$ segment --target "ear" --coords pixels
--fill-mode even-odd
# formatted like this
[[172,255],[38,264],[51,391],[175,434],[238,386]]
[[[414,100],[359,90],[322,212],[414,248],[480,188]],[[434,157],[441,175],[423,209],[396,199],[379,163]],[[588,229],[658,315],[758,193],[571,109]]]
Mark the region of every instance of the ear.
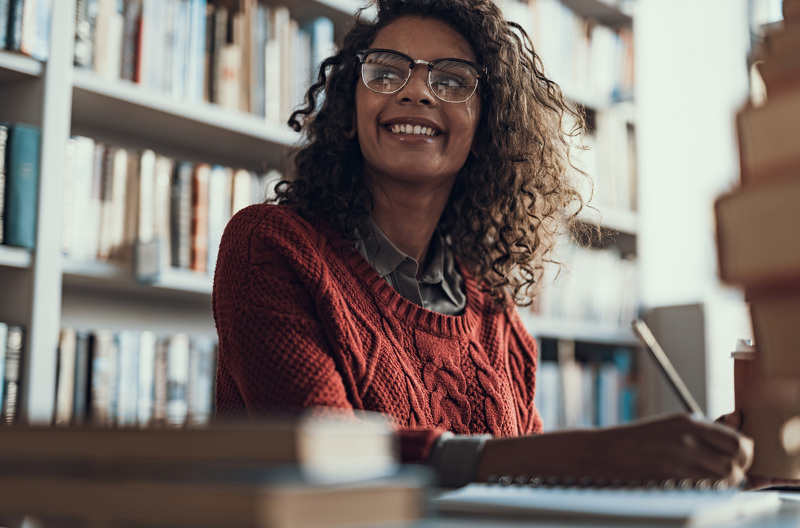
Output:
[[357,114],[354,108],[353,113],[351,120],[351,126],[350,130],[346,132],[346,137],[349,139],[354,139],[357,135]]

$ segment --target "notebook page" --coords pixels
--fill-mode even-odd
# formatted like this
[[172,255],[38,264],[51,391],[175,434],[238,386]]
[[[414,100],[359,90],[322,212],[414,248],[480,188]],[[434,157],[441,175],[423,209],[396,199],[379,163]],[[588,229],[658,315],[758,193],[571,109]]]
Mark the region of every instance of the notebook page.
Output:
[[624,520],[656,520],[663,522],[697,525],[703,525],[728,522],[735,519],[749,517],[776,510],[780,505],[780,498],[776,492],[743,492],[735,490],[716,491],[702,490],[659,490],[604,488],[581,488],[506,486],[491,484],[475,483],[460,489],[443,493],[434,502],[439,511],[457,513],[479,513],[535,517],[550,516],[578,518],[591,517]]

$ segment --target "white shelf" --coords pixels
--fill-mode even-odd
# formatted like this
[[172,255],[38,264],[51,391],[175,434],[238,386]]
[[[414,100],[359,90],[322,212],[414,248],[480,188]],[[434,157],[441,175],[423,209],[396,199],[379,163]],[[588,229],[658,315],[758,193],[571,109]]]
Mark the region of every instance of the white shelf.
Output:
[[314,0],[310,1],[300,0],[283,0],[279,3],[289,8],[293,18],[301,21],[319,16],[324,16],[331,19],[334,23],[334,27],[338,30],[348,27],[352,22],[353,16],[357,10],[366,4],[366,0],[361,1],[357,0]]
[[160,292],[172,294],[177,293],[187,294],[209,298],[212,292],[213,280],[210,276],[188,270],[170,269],[160,275],[158,279],[152,282],[144,283],[137,281],[132,269],[128,266],[119,263],[107,262],[83,262],[75,261],[65,258],[63,265],[64,282],[65,286],[88,287],[136,293],[145,296]]
[[591,322],[565,320],[539,315],[523,308],[519,310],[520,317],[529,332],[537,338],[546,338],[625,346],[638,346],[638,341],[632,330],[628,328],[605,325]]
[[0,266],[4,267],[23,268],[29,268],[31,263],[31,252],[27,249],[0,245]]
[[625,27],[630,29],[633,25],[633,18],[629,15],[620,11],[611,2],[600,0],[561,0],[562,3],[583,17],[593,19],[607,26],[618,28]]
[[[75,74],[73,93],[73,133],[90,135],[95,134],[122,140],[127,144],[154,147],[165,153],[172,153],[199,161],[206,161],[255,170],[262,170],[279,165],[284,155],[301,137],[286,125],[272,123],[253,115],[225,110],[218,106],[205,103],[188,103],[163,95],[150,93],[131,82],[101,78],[91,72],[77,70]],[[206,160],[197,160],[198,156],[206,156]]]
[[42,76],[43,66],[41,62],[32,58],[18,53],[0,50],[0,84],[26,79]]

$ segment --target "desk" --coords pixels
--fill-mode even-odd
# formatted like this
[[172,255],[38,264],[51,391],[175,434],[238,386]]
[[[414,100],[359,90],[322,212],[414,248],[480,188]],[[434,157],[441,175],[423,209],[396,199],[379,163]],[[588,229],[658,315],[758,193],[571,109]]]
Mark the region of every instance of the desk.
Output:
[[[601,522],[588,520],[584,521],[545,519],[540,520],[527,518],[523,519],[501,518],[497,517],[459,516],[452,515],[427,519],[414,528],[515,528],[519,527],[554,528],[588,528],[592,527],[647,528],[662,526],[676,527],[676,524],[634,523],[622,523],[618,521]],[[733,523],[706,525],[711,527],[716,526],[727,528],[800,528],[800,493],[789,494],[783,494],[781,508],[777,511],[764,515]]]

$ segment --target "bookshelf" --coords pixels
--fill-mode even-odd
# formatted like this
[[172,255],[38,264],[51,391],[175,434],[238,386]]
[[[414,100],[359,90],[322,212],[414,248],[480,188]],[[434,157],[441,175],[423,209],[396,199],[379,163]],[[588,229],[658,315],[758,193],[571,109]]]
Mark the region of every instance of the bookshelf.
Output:
[[[115,261],[85,262],[61,254],[62,192],[70,133],[132,150],[150,148],[170,158],[257,171],[279,168],[284,156],[300,138],[286,126],[246,112],[228,110],[219,105],[182,99],[150,90],[126,80],[107,79],[91,71],[73,66],[76,0],[53,1],[53,21],[48,63],[12,52],[0,51],[0,120],[33,123],[42,127],[42,164],[40,178],[37,249],[32,251],[0,245],[0,286],[12,300],[0,307],[0,320],[22,324],[26,329],[26,349],[21,416],[30,423],[50,423],[53,417],[59,328],[70,326],[94,329],[120,329],[209,336],[215,333],[210,303],[213,271],[204,274],[181,269],[165,268],[155,281],[139,283],[130,264]],[[537,338],[569,347],[569,343],[587,343],[607,347],[635,347],[637,341],[626,327],[599,322],[560,319],[522,309],[521,314],[527,327]],[[567,96],[588,109],[597,124],[609,113],[628,130],[634,130],[636,113],[630,90],[621,90],[616,95],[564,80],[562,85]],[[633,209],[599,204],[599,213],[587,209],[580,221],[615,233],[611,247],[623,255],[635,255],[639,216]],[[334,38],[339,41],[361,2],[357,0],[282,0],[293,18],[302,21],[325,16],[333,22]],[[549,9],[568,7],[579,17],[593,20],[608,31],[632,30],[633,16],[600,0],[551,0]],[[530,17],[542,0],[525,4]],[[545,57],[545,64],[555,64],[559,57]]]
[[[550,77],[558,83],[565,97],[584,109],[589,132],[583,142],[590,150],[574,152],[577,165],[590,176],[594,186],[591,203],[580,212],[576,232],[564,236],[554,252],[554,258],[565,265],[556,281],[557,266],[546,268],[543,290],[532,310],[520,308],[521,319],[540,344],[540,381],[537,396],[546,429],[610,425],[642,415],[637,399],[639,344],[628,323],[639,314],[637,259],[640,217],[637,210],[636,107],[633,82],[634,3],[596,0],[508,0],[499,3],[508,17],[520,23],[530,35]],[[590,195],[588,185],[582,187],[585,198]],[[600,242],[595,234],[598,229],[604,234]]]

